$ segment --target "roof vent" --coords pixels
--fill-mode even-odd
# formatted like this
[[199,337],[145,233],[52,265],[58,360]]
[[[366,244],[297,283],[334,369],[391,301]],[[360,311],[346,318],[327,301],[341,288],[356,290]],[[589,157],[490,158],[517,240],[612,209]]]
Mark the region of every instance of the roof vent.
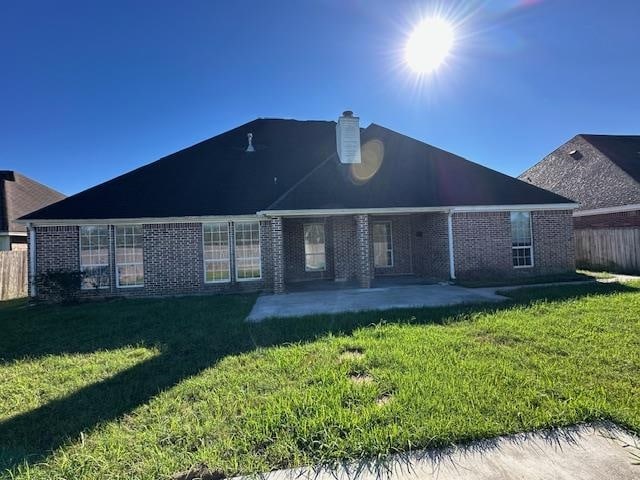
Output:
[[252,133],[248,133],[247,136],[248,141],[248,145],[246,149],[246,152],[255,152],[255,150],[252,144],[253,135]]
[[569,155],[576,160],[578,160],[582,158],[582,154],[577,150],[574,149],[569,152]]
[[354,116],[352,111],[346,110],[339,118],[336,127],[336,136],[337,152],[341,163],[346,164],[357,164],[361,163],[360,135],[359,118]]

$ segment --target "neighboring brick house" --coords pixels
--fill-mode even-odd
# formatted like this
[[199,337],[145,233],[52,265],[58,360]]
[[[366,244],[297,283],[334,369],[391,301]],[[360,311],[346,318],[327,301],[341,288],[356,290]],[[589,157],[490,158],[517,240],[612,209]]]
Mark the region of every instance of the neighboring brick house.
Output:
[[31,295],[43,295],[34,279],[51,270],[85,271],[84,295],[158,295],[253,290],[280,293],[293,289],[301,282],[345,282],[367,288],[384,276],[402,276],[444,281],[460,278],[506,278],[561,273],[575,270],[571,217],[574,202],[377,125],[360,128],[358,118],[346,111],[337,122],[258,119],[202,142],[23,217],[30,230]]
[[0,251],[15,250],[25,250],[27,246],[27,233],[25,225],[15,221],[20,217],[28,213],[63,199],[64,195],[38,182],[11,170],[0,171]]
[[579,134],[559,147],[518,177],[523,180],[581,203],[579,207],[573,214],[579,249],[579,261],[588,267],[627,270],[637,270],[640,266],[640,136],[618,135],[595,135]]

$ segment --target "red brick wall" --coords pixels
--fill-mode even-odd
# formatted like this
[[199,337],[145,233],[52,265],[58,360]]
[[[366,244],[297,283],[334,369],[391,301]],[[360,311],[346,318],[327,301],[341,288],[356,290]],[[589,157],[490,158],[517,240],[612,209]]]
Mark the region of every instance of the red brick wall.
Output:
[[439,280],[445,280],[449,279],[449,254],[447,213],[428,213],[412,215],[413,263],[414,272],[418,275]]
[[512,264],[510,212],[487,212],[457,213],[453,215],[454,248],[456,276],[461,279],[487,279],[556,274],[575,270],[575,250],[573,236],[571,211],[533,211],[532,215],[534,267],[528,268],[514,268]]
[[[268,290],[272,287],[273,267],[271,252],[270,230],[268,221],[261,221],[262,279],[257,281],[235,282],[233,260],[231,266],[231,281],[227,283],[205,283],[202,244],[202,223],[143,224],[144,286],[135,288],[117,288],[115,280],[115,263],[113,233],[111,233],[110,268],[110,285],[108,289],[79,291],[80,296],[108,296],[112,295],[133,296],[146,296],[219,292]],[[36,275],[53,270],[79,271],[79,227],[75,226],[66,227],[36,227]],[[233,257],[233,230],[231,230],[230,243]],[[43,296],[40,290],[38,295]]]
[[39,273],[54,270],[60,270],[77,271],[79,268],[79,228],[76,226],[48,226],[46,227],[37,227],[36,232],[36,262]]
[[574,225],[575,229],[590,228],[631,227],[640,227],[640,210],[634,210],[636,211],[621,212],[597,215],[581,216],[573,218]]
[[[196,223],[182,223],[180,224],[149,224],[143,226],[144,252],[144,266],[145,276],[143,289],[148,293],[163,295],[170,294],[182,294],[196,292],[204,287],[204,273],[202,249],[202,224]],[[132,288],[126,290],[136,290]]]
[[350,280],[356,278],[357,268],[356,235],[356,226],[354,216],[341,216],[333,218],[333,237],[334,259],[334,275],[336,280],[341,281]]

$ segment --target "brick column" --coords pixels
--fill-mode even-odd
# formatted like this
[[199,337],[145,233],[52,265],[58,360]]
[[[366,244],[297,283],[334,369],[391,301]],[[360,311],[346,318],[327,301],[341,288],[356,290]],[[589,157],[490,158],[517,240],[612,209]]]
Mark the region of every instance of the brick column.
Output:
[[368,215],[364,214],[355,215],[356,225],[357,265],[356,273],[359,285],[362,288],[370,288],[372,275],[370,248],[369,219]]
[[284,259],[283,236],[283,226],[281,217],[275,217],[271,219],[271,251],[273,267],[273,290],[274,294],[281,294],[285,292],[284,277]]

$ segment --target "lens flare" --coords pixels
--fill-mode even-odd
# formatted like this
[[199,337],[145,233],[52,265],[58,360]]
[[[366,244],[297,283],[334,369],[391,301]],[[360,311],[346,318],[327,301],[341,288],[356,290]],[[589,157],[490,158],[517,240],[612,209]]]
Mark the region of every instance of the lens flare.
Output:
[[425,20],[417,26],[407,41],[405,52],[405,59],[410,68],[416,72],[421,74],[434,72],[443,62],[449,54],[454,42],[454,31],[452,25],[442,18],[434,17]]

